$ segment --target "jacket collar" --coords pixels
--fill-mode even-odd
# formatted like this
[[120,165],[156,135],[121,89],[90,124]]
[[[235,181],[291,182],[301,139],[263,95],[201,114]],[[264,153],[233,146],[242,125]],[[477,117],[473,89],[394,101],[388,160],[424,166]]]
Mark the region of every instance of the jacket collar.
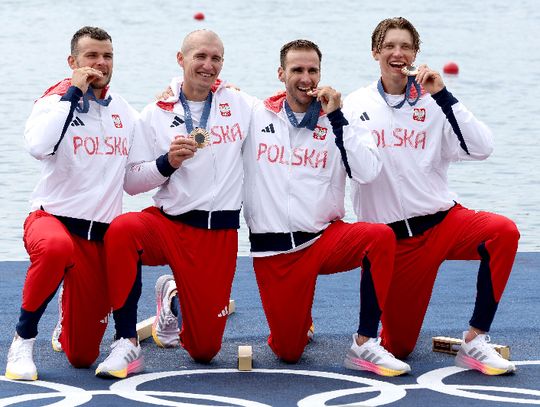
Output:
[[[264,100],[264,106],[269,110],[277,114],[282,110],[287,96],[286,91],[281,91],[270,97]],[[319,117],[324,116],[325,114],[322,108],[319,113]]]
[[[157,106],[164,110],[170,111],[174,111],[174,107],[179,101],[179,97],[183,81],[183,77],[173,77],[169,86],[172,91],[173,95],[164,100],[160,100],[156,102]],[[224,88],[227,82],[220,80],[222,79],[217,79],[214,83],[211,88],[211,92],[215,94],[218,90]]]
[[[53,95],[58,95],[63,96],[67,91],[71,85],[71,78],[66,78],[62,80],[49,88],[48,88],[40,98],[41,98]],[[102,91],[100,98],[103,99],[106,97],[109,91],[109,86],[107,85]]]

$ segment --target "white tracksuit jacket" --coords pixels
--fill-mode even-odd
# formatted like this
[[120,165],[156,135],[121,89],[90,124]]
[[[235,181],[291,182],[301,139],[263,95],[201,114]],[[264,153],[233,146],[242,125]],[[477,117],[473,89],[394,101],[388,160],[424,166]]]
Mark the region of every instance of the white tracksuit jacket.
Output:
[[[136,142],[133,147],[130,156],[129,168],[126,174],[126,191],[132,195],[159,187],[153,198],[156,206],[162,209],[168,215],[179,215],[195,210],[205,211],[240,210],[243,173],[241,149],[248,132],[254,98],[237,90],[226,88],[222,82],[214,88],[211,109],[206,128],[210,134],[209,146],[197,150],[194,157],[183,162],[181,167],[168,176],[163,175],[158,168],[160,158],[168,152],[171,141],[176,137],[187,137],[188,134],[184,120],[184,110],[179,98],[181,79],[175,77],[170,85],[174,95],[164,102],[151,103],[141,111],[141,118],[136,127]],[[199,123],[197,119],[193,117],[193,124],[196,128]]]
[[[82,92],[74,87],[70,87],[70,79],[65,79],[52,87],[39,99],[35,102],[32,112],[26,124],[25,133],[26,148],[33,157],[41,161],[41,177],[31,196],[31,207],[33,211],[42,208],[50,214],[105,223],[110,223],[122,210],[123,182],[128,155],[132,142],[133,130],[138,114],[125,100],[115,93],[106,93],[113,98],[108,106],[102,106],[93,101],[89,102],[90,108],[86,114],[73,110]],[[71,100],[60,100],[64,95]],[[62,137],[62,131],[65,126],[66,130]]]
[[377,90],[377,82],[369,86],[356,91],[345,98],[343,110],[348,117],[361,119],[370,130],[382,158],[383,167],[377,178],[369,184],[361,184],[353,182],[352,195],[354,210],[359,220],[386,224],[419,216],[427,215],[448,209],[453,206],[456,195],[449,190],[447,176],[448,167],[451,162],[461,160],[481,160],[487,158],[492,152],[492,134],[488,127],[473,116],[462,103],[458,102],[446,88],[434,95],[424,94],[412,108],[407,102],[399,109],[390,108]]
[[[306,128],[296,129],[290,123],[283,108],[285,97],[285,92],[259,103],[254,109],[249,139],[245,143],[243,156],[245,170],[244,215],[251,234],[305,232],[316,233],[325,229],[331,222],[342,218],[345,214],[344,201],[346,170],[340,151],[336,144],[336,136],[327,115],[320,115],[314,131]],[[379,173],[381,165],[377,149],[366,127],[356,120],[343,127],[343,135],[344,147],[353,179],[360,183],[369,182]],[[340,111],[334,113],[343,117]]]

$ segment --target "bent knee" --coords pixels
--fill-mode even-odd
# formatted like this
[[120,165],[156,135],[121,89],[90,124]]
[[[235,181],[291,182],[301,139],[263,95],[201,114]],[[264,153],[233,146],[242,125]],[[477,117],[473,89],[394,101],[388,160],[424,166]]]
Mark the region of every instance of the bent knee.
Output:
[[380,223],[375,223],[357,222],[352,225],[355,225],[354,232],[359,236],[369,236],[371,240],[379,243],[388,242],[386,243],[395,241],[395,235],[393,230],[387,225]]
[[399,359],[406,359],[413,351],[415,346],[414,344],[410,345],[405,344],[401,343],[393,343],[389,341],[383,337],[381,344],[386,350]]
[[396,358],[401,359],[405,359],[413,352],[414,348],[415,347],[409,348],[402,347],[398,348],[394,351],[386,349],[396,357]]
[[51,236],[39,243],[39,245],[36,251],[39,251],[42,258],[56,262],[67,263],[72,257],[74,249],[73,241],[71,239],[69,235],[51,235]]
[[81,352],[72,352],[66,351],[66,355],[69,362],[73,367],[78,368],[88,368],[94,363],[98,356],[98,354],[84,354]]
[[144,226],[140,218],[140,213],[133,212],[121,215],[114,219],[109,226],[105,234],[104,239],[105,246],[113,253],[117,250],[124,249],[131,246],[137,240],[137,236],[145,236]]
[[205,364],[210,362],[216,356],[220,349],[221,345],[217,346],[213,345],[212,346],[204,347],[199,346],[191,348],[186,348],[186,349],[194,361]]
[[278,356],[283,362],[291,364],[295,364],[299,361],[301,357],[303,352],[284,352],[286,353],[278,354]]
[[283,361],[287,363],[293,364],[298,362],[303,354],[304,348],[300,348],[294,349],[290,346],[282,346],[278,345],[274,342],[270,344],[270,345],[274,353]]
[[492,226],[493,228],[492,237],[486,240],[486,245],[489,251],[489,246],[498,247],[503,247],[508,250],[513,251],[517,250],[518,243],[520,236],[519,231],[515,223],[511,220],[503,216],[498,216],[496,222]]
[[500,229],[500,232],[505,238],[506,239],[517,243],[520,237],[520,233],[515,222],[509,219],[504,219],[506,220]]
[[136,215],[133,213],[127,213],[118,216],[111,222],[108,228],[104,238],[105,240],[110,239],[113,235],[117,238],[123,236],[127,230],[131,229],[135,226],[136,222]]
[[388,226],[384,224],[374,224],[375,227],[376,225],[376,230],[378,235],[381,240],[386,241],[394,241],[396,240],[394,230]]

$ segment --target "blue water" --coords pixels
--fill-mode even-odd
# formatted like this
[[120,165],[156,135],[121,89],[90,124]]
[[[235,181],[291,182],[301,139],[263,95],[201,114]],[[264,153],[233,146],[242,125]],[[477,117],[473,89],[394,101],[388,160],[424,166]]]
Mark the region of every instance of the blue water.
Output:
[[[112,86],[139,110],[167,85],[171,76],[180,74],[175,55],[185,34],[197,28],[209,28],[219,33],[225,44],[225,65],[221,76],[261,99],[276,92],[281,86],[276,74],[279,61],[279,49],[283,43],[296,38],[307,38],[319,44],[323,53],[322,84],[331,85],[345,94],[376,79],[379,66],[371,59],[370,38],[373,28],[382,18],[401,15],[411,20],[420,32],[422,44],[417,60],[439,70],[450,60],[456,61],[461,69],[458,77],[444,77],[448,88],[480,118],[491,127],[496,137],[496,151],[487,161],[455,164],[450,173],[451,186],[465,206],[498,212],[515,220],[521,230],[520,251],[540,251],[539,132],[535,122],[540,116],[537,99],[540,89],[540,11],[535,0],[472,2],[468,0],[419,2],[377,0],[332,2],[319,0],[277,1],[145,1],[141,0],[77,2],[28,0],[24,2],[4,0],[0,3],[1,86],[0,91],[0,188],[1,194],[0,231],[1,235],[0,260],[22,260],[27,258],[21,239],[23,222],[28,212],[28,198],[38,178],[39,166],[24,150],[22,132],[33,102],[47,87],[70,74],[66,61],[71,35],[83,25],[99,25],[112,34],[115,51],[115,69]],[[138,210],[150,204],[150,193],[126,199],[125,210]],[[246,231],[243,226],[240,235],[240,254],[248,252]],[[205,14],[205,21],[195,21],[192,16],[199,11]],[[347,219],[353,220],[349,205]]]

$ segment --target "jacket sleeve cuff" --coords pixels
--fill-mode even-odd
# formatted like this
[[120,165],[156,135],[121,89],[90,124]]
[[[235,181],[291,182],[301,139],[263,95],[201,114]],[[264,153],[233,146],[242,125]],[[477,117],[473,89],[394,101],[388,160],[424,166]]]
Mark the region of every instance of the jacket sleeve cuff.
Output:
[[67,91],[61,98],[60,100],[63,101],[77,102],[83,95],[83,94],[82,90],[75,86],[70,86]]
[[453,96],[451,92],[448,91],[446,87],[443,88],[443,89],[436,93],[431,95],[436,102],[441,108],[448,107],[449,107],[459,102],[458,101],[454,96]]
[[341,109],[336,109],[336,110],[328,114],[327,116],[331,124],[333,129],[341,128],[349,124],[345,117],[344,117],[343,113]]
[[176,170],[176,168],[172,167],[169,162],[168,157],[168,153],[162,155],[156,159],[156,164],[159,172],[165,177],[170,177]]

